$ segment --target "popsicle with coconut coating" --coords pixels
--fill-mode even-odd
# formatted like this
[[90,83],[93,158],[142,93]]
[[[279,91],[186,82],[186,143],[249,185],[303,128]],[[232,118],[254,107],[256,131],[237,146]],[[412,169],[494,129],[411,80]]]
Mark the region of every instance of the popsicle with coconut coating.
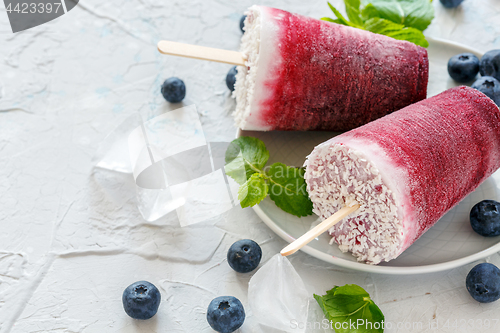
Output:
[[500,111],[493,101],[481,92],[468,87],[456,87],[335,137],[317,146],[307,158],[305,177],[308,192],[316,214],[325,219],[343,207],[357,202],[361,207],[329,230],[333,242],[337,243],[342,251],[349,251],[361,261],[376,264],[396,258],[447,212],[473,191],[500,166]]
[[395,39],[363,30],[311,18],[268,7],[253,6],[248,10],[240,51],[247,57],[246,66],[239,66],[234,93],[237,103],[234,115],[237,127],[246,130],[319,130],[346,131],[357,127],[425,98],[428,80],[428,58],[426,49],[409,42]]

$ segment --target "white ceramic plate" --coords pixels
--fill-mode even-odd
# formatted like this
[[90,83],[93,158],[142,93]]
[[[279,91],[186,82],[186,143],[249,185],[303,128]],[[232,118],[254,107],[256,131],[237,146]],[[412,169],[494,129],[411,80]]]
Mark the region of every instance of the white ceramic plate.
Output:
[[[491,238],[483,237],[475,233],[469,225],[469,212],[474,204],[484,199],[500,200],[500,172],[496,172],[475,191],[468,196],[456,207],[449,212],[400,256],[396,259],[376,266],[360,263],[349,253],[342,253],[336,244],[329,245],[330,237],[325,233],[302,249],[306,253],[332,264],[361,271],[386,274],[419,274],[446,270],[469,263],[500,251],[500,236]],[[316,145],[330,138],[336,134],[331,132],[263,132],[241,131],[237,134],[257,137],[264,141],[271,157],[269,163],[280,162],[294,166],[302,166],[305,158]],[[451,56],[465,52],[472,52],[481,58],[482,53],[468,47],[448,41],[428,38],[429,42],[428,52],[430,63],[428,93],[429,97],[457,85],[447,74],[447,62]],[[267,197],[262,203],[253,207],[259,217],[276,233],[286,241],[291,242],[310,229],[311,225],[317,222],[317,216],[298,218],[282,211]]]

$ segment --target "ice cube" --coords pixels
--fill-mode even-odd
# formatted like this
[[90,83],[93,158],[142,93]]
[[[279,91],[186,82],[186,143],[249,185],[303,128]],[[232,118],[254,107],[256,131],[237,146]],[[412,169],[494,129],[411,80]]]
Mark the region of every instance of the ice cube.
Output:
[[[228,211],[238,204],[237,198],[238,184],[224,174],[225,154],[229,142],[214,142],[210,143],[206,141],[196,107],[192,105],[168,112],[144,122],[137,113],[129,117],[103,140],[94,159],[94,178],[115,202],[122,204],[132,198],[135,191],[138,210],[146,221],[153,222],[176,209],[181,227],[205,221]],[[245,171],[243,165],[241,169],[245,177]]]
[[285,332],[295,332],[293,333],[305,332],[305,329],[308,316],[308,305],[312,295],[308,293],[302,280],[288,259],[277,253],[263,266],[253,275],[249,283],[248,298],[249,306],[253,319],[261,325]]

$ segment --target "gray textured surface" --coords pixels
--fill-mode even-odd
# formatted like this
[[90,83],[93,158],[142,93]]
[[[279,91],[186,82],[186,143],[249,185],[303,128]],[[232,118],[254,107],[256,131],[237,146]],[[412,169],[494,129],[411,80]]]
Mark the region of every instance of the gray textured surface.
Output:
[[[227,248],[239,238],[252,238],[262,245],[265,262],[285,245],[251,210],[235,208],[219,218],[184,229],[177,227],[177,218],[174,213],[151,224],[143,222],[131,201],[119,206],[107,199],[90,174],[96,146],[117,124],[136,111],[148,118],[169,110],[158,90],[162,81],[169,76],[180,76],[187,84],[187,104],[196,103],[208,141],[231,140],[235,131],[229,114],[232,104],[224,81],[229,65],[163,56],[157,52],[155,45],[159,38],[236,50],[241,36],[238,25],[241,14],[251,1],[166,1],[136,0],[117,2],[81,1],[70,13],[44,25],[16,34],[12,34],[4,8],[0,9],[0,224],[0,332],[210,332],[205,316],[206,307],[214,296],[231,294],[246,304],[249,275],[235,274],[225,262]],[[311,293],[321,293],[335,285],[355,283],[365,287],[394,326],[389,332],[500,332],[500,303],[479,304],[472,300],[465,289],[465,276],[474,264],[441,273],[397,277],[355,272],[331,266],[299,252],[290,259]],[[500,4],[494,0],[465,0],[460,9],[446,10],[435,0],[436,18],[425,34],[459,42],[484,51],[500,47]],[[121,292],[129,284],[143,278],[159,286],[163,299],[158,315],[152,320],[143,322],[131,321],[121,307]],[[315,17],[330,15],[325,0],[304,2],[280,0],[260,3]],[[250,317],[241,332],[259,332]],[[318,307],[312,307],[312,320],[322,320]],[[487,259],[500,266],[499,254]],[[399,322],[416,328],[396,329]],[[490,319],[491,328],[485,329],[485,319]],[[333,5],[342,7],[339,0],[332,0]]]

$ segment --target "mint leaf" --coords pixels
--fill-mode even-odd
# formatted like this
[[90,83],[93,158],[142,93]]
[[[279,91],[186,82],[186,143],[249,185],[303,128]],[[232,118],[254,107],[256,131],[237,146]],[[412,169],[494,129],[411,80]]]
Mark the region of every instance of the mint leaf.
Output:
[[330,22],[339,24],[344,25],[345,25],[342,20],[338,19],[333,19],[328,17],[324,17],[322,18],[321,19],[321,20]]
[[432,0],[344,0],[345,8],[349,21],[333,6],[328,1],[328,5],[337,18],[335,19],[325,17],[320,19],[322,20],[366,30],[401,40],[405,40],[427,48],[428,44],[422,31],[426,29],[434,17],[434,10],[432,4]]
[[266,182],[266,176],[260,173],[254,173],[240,188],[238,192],[238,197],[240,204],[242,208],[250,207],[260,202],[267,196],[268,192],[268,186]]
[[304,178],[305,169],[290,167],[280,163],[272,164],[268,173],[267,173],[270,179],[270,198],[274,201],[276,205],[284,211],[299,217],[311,215],[313,206],[306,190],[306,184]]
[[337,18],[338,19],[334,20],[329,18],[322,18],[322,20],[324,20],[341,24],[354,27],[359,27],[359,26],[352,22],[350,22],[346,19],[344,17],[335,7],[328,2],[328,5]]
[[417,45],[424,47],[428,47],[428,43],[425,37],[421,31],[413,28],[409,28],[402,25],[394,23],[388,20],[379,18],[373,18],[366,21],[364,25],[365,29],[372,32],[384,35],[400,40],[404,40],[409,41]]
[[383,1],[385,0],[371,0],[369,1],[364,1],[364,5],[361,12],[365,21],[371,18],[383,18],[398,24],[403,24],[404,20],[404,12],[399,1],[393,0]]
[[227,175],[234,179],[237,183],[241,185],[238,192],[238,198],[242,208],[253,206],[259,203],[269,194],[271,198],[276,204],[280,208],[286,212],[300,217],[312,214],[312,203],[306,190],[306,184],[304,178],[305,169],[290,167],[280,163],[274,163],[270,168],[268,174],[263,170],[269,158],[269,152],[262,141],[256,138],[250,137],[241,137],[232,141],[226,151],[225,158],[225,171]]
[[363,21],[360,15],[360,0],[344,0],[346,12],[348,17],[351,22],[357,26],[361,26],[363,25]]
[[327,319],[331,321],[334,328],[337,333],[383,333],[383,326],[384,316],[379,308],[370,298],[369,294],[362,287],[352,284],[340,287],[336,286],[332,289],[327,291],[325,295],[321,296],[314,294],[314,297],[323,311]]
[[241,185],[245,183],[247,180],[247,174],[245,168],[245,164],[241,151],[236,157],[226,164],[225,165],[224,170],[227,175],[234,179],[237,183]]
[[360,10],[360,14],[364,22],[372,18],[380,18],[380,14],[381,15],[375,6],[369,3],[365,5],[364,5],[362,9]]
[[429,26],[431,22],[434,17],[434,8],[432,5],[432,0],[414,0],[412,1],[406,1],[402,2],[402,7],[405,12],[405,16],[404,25],[408,27],[412,27],[417,29],[423,31]]
[[361,14],[365,20],[376,17],[383,18],[402,25],[424,31],[431,22],[434,17],[434,9],[432,5],[432,0],[363,0]]
[[241,185],[251,177],[251,175],[262,170],[269,158],[269,152],[262,141],[253,137],[241,137],[232,141],[226,151],[225,158],[226,165],[225,170],[226,174],[232,178]]

